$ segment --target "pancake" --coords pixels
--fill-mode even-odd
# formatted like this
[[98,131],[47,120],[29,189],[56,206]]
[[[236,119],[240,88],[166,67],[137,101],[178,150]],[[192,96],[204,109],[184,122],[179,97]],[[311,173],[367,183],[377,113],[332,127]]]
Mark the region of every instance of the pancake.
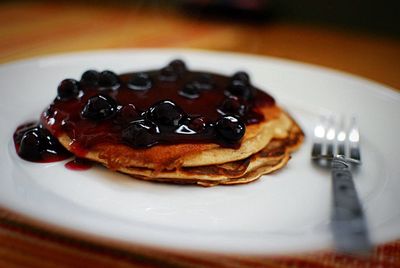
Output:
[[41,116],[41,123],[65,148],[76,156],[84,158],[100,163],[111,170],[121,172],[143,180],[211,186],[221,184],[238,184],[251,182],[263,175],[280,169],[289,161],[291,152],[298,148],[303,141],[304,135],[300,127],[288,113],[280,108],[269,94],[253,86],[247,73],[239,72],[230,77],[218,74],[188,70],[185,64],[178,60],[161,69],[117,75],[110,71],[99,72],[90,70],[83,74],[81,80],[65,79],[59,84],[57,97]]
[[[155,149],[136,150],[126,145],[102,144],[88,152],[84,157],[91,160],[102,164],[112,170],[128,174],[135,178],[152,181],[167,182],[182,184],[196,184],[204,186],[214,186],[220,184],[239,184],[251,182],[264,175],[280,169],[289,161],[291,152],[295,151],[301,144],[304,138],[304,134],[298,125],[285,113],[281,111],[281,115],[273,121],[256,126],[246,133],[239,149],[225,148],[220,148],[214,144],[184,144],[150,147]],[[72,141],[66,134],[59,137],[60,141],[68,150],[73,151],[71,147]],[[158,157],[167,154],[169,157]]]
[[[272,138],[284,138],[293,123],[286,113],[281,111],[278,107],[267,107],[263,109],[264,114],[270,117],[270,121],[248,126],[239,148],[226,148],[214,143],[203,143],[181,144],[154,146],[146,149],[134,148],[123,144],[105,143],[98,144],[92,147],[85,157],[98,161],[101,160],[109,167],[113,169],[117,169],[122,166],[133,166],[150,168],[156,170],[173,169],[182,166],[186,167],[219,164],[239,160],[247,157],[264,148]],[[63,133],[59,138],[60,142],[69,150],[74,152],[73,142],[67,134]],[[79,154],[79,152],[74,153]]]
[[[253,181],[261,177],[262,175],[271,173],[283,167],[289,161],[291,152],[297,149],[303,141],[304,135],[298,125],[292,124],[286,137],[276,138],[272,138],[266,146],[259,151],[245,158],[239,160],[218,164],[199,166],[183,166],[170,170],[158,171],[147,168],[142,168],[135,166],[121,166],[116,170],[140,179],[153,181],[178,183],[183,184],[196,184],[204,186],[214,186],[220,184],[241,184]],[[107,166],[107,162],[91,154],[90,158]]]

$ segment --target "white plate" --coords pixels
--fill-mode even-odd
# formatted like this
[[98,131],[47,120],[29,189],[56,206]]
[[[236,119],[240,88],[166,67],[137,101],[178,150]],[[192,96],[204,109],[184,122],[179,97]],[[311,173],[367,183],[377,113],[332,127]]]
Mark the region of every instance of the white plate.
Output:
[[329,173],[313,168],[309,160],[310,142],[309,138],[283,170],[246,185],[234,186],[220,186],[209,188],[152,183],[135,180],[99,167],[82,172],[67,170],[62,163],[37,164],[24,161],[18,158],[13,147],[12,134],[18,125],[29,120],[38,119],[39,114],[55,97],[57,84],[64,78],[79,78],[82,72],[88,69],[109,69],[122,72],[161,67],[173,58],[183,58],[190,68],[214,71],[230,75],[239,69],[248,71],[256,85],[269,91],[298,121],[310,137],[310,131],[320,112],[356,115],[361,131],[364,165],[353,177],[365,208],[372,239],[376,243],[382,243],[400,237],[400,171],[399,167],[400,95],[382,85],[342,73],[313,66],[277,59],[225,53],[185,50],[117,50],[70,54],[27,60],[0,66],[0,120],[1,124],[0,185],[0,205],[16,212],[59,226],[121,241],[166,248],[220,252],[251,253],[263,254],[315,250],[330,247],[332,238],[329,229],[329,216],[331,189]]

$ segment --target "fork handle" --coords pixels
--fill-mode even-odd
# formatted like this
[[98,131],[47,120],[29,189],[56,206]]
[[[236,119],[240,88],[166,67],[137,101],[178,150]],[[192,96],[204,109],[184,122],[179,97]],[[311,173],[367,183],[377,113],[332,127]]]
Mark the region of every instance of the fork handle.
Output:
[[369,237],[364,213],[359,199],[356,190],[352,176],[350,165],[343,157],[339,156],[333,158],[332,163],[333,203],[332,220],[331,222],[335,245],[337,251],[345,253],[364,254],[368,253],[372,248]]

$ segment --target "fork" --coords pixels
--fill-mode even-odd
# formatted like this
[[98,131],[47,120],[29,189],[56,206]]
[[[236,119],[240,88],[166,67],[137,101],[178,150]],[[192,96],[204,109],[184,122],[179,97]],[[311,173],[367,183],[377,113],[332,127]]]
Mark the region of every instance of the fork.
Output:
[[357,166],[361,164],[361,158],[359,140],[359,133],[355,117],[347,120],[342,116],[338,123],[333,116],[328,117],[322,117],[314,129],[314,140],[311,153],[311,157],[316,164],[323,167],[330,167],[332,175],[333,203],[331,215],[331,227],[333,235],[335,249],[339,252],[349,254],[366,255],[371,251],[372,247],[369,237],[365,216],[353,180],[351,170],[352,166]]

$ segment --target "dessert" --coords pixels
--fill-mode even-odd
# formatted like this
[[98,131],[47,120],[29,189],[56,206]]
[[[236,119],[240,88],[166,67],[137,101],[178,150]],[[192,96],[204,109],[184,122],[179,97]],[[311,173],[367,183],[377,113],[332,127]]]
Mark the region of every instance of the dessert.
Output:
[[[57,139],[60,144],[75,156],[98,162],[112,170],[128,174],[138,179],[178,183],[188,183],[209,186],[220,184],[230,184],[247,183],[284,166],[290,158],[290,153],[296,149],[302,142],[304,135],[297,123],[283,110],[279,107],[271,96],[253,86],[247,73],[238,72],[229,77],[218,74],[189,70],[182,60],[174,60],[161,69],[118,75],[108,70],[103,71],[89,70],[83,73],[80,80],[66,79],[59,84],[56,98],[42,114],[36,130],[26,127],[19,130],[14,138],[20,156],[28,160],[31,154],[34,161],[41,161],[41,155],[55,152],[55,149],[46,149],[46,141]],[[36,138],[43,134],[49,138]]]

